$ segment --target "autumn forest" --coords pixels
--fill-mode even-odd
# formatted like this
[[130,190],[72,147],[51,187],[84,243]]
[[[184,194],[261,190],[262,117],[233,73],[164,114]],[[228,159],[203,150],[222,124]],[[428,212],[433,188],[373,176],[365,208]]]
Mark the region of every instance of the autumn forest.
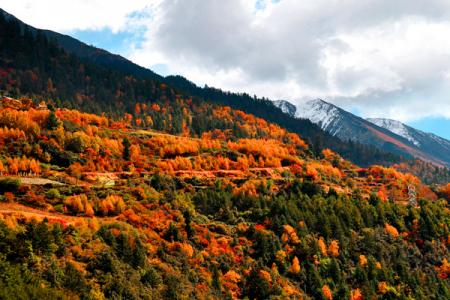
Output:
[[182,82],[178,79],[128,73],[113,64],[107,65],[76,56],[60,48],[54,40],[0,16],[0,299],[365,299],[450,299],[450,171],[439,166],[328,136],[312,123],[287,117],[267,100],[208,88],[201,89]]

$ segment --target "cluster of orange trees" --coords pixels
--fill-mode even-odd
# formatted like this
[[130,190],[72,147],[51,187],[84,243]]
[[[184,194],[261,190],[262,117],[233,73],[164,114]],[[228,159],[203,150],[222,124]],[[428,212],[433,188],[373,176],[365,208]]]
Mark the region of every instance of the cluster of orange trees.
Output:
[[6,166],[0,160],[0,173],[3,173],[11,175],[16,175],[20,173],[30,173],[34,175],[38,175],[41,171],[40,164],[37,160],[30,158],[25,157],[17,158],[18,157],[12,158],[8,157],[6,160]]
[[[0,111],[0,140],[9,145],[1,149],[0,172],[16,175],[34,173],[57,180],[65,176],[64,186],[21,186],[7,181],[0,183],[10,191],[0,196],[2,200],[48,210],[49,223],[62,224],[60,230],[39,224],[39,230],[10,216],[0,217],[19,238],[10,242],[20,244],[22,240],[32,245],[32,250],[19,252],[22,262],[33,264],[37,256],[53,275],[33,271],[43,286],[53,287],[85,297],[97,296],[131,298],[150,293],[155,298],[174,299],[207,296],[252,299],[310,297],[326,299],[362,299],[384,297],[430,295],[438,289],[445,294],[443,278],[448,275],[444,249],[449,246],[449,230],[445,220],[446,202],[436,201],[437,195],[415,177],[387,167],[377,166],[361,169],[326,148],[314,157],[300,137],[266,121],[226,107],[199,106],[179,99],[180,110],[162,103],[152,105],[136,104],[134,115],[128,114],[116,120],[72,110],[39,111],[35,110],[19,111],[8,109]],[[421,207],[397,205],[397,200],[408,199],[408,188],[414,186],[418,200],[429,199]],[[94,183],[101,176],[114,182],[111,186]],[[439,196],[448,197],[450,188],[446,186],[436,190]],[[407,247],[419,254],[420,260],[407,256]],[[52,281],[56,274],[68,274],[64,279]],[[195,119],[200,114],[213,125]],[[413,274],[420,282],[412,280],[406,274]],[[395,270],[406,270],[397,277]],[[395,258],[385,253],[398,253]]]
[[[113,121],[104,116],[100,116],[67,109],[57,109],[54,113],[50,111],[4,109],[0,111],[0,142],[14,141],[13,147],[16,153],[27,153],[19,158],[6,154],[2,164],[3,171],[14,175],[28,172],[38,174],[41,170],[40,162],[60,163],[61,157],[71,165],[79,165],[77,173],[92,172],[121,172],[125,171],[140,172],[153,172],[157,170],[171,174],[178,171],[225,171],[234,170],[247,171],[251,169],[288,167],[294,175],[309,178],[316,182],[342,183],[344,179],[351,181],[343,171],[356,168],[329,149],[322,150],[323,161],[305,159],[308,146],[300,137],[266,121],[228,107],[196,106],[189,100],[177,99],[180,109],[176,110],[168,104],[136,104],[134,115],[126,114],[120,121]],[[409,186],[415,186],[419,197],[435,197],[429,188],[412,175],[402,173],[392,168],[374,166],[366,170],[368,175],[363,187],[375,192],[381,200],[393,199],[406,200]],[[177,112],[182,116],[185,131],[178,136],[163,134],[153,131],[157,119],[163,129],[170,133],[172,127],[164,124],[176,119]],[[205,113],[205,119],[217,124],[223,129],[211,129],[205,124],[202,134],[195,134],[193,115]],[[148,122],[136,121],[148,117]],[[129,126],[135,126],[143,130],[133,129]],[[193,138],[185,135],[198,136]]]

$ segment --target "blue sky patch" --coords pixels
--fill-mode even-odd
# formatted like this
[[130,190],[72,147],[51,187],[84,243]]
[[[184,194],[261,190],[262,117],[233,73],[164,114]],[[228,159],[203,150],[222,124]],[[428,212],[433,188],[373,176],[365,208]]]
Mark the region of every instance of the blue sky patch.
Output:
[[108,28],[100,30],[80,30],[69,32],[67,34],[89,45],[92,45],[99,48],[105,49],[115,54],[119,54],[125,57],[129,56],[130,47],[133,43],[137,47],[139,47],[142,41],[142,37],[143,31],[138,30],[130,31],[121,31],[114,33]]
[[443,137],[447,139],[450,139],[450,119],[439,117],[429,117],[431,118],[426,118],[419,120],[411,122],[408,122],[408,125],[426,132],[431,132],[439,136]]

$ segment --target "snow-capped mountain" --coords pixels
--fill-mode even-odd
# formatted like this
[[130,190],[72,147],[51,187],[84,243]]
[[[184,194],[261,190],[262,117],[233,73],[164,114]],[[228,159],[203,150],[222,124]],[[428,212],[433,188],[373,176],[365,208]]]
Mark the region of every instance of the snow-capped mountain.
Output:
[[331,104],[320,99],[312,100],[307,102],[302,105],[297,107],[296,114],[295,116],[299,118],[308,119],[312,122],[320,126],[324,130],[330,133],[335,136],[339,136],[343,126],[342,122],[346,121],[345,117],[350,118],[351,116],[346,116],[346,111],[342,110],[338,107]]
[[[304,119],[308,119],[312,122],[316,124],[325,131],[341,139],[345,140],[364,141],[371,138],[371,131],[367,129],[377,127],[377,130],[381,130],[383,134],[392,135],[390,131],[380,128],[365,120],[321,99],[314,99],[306,102],[296,107],[295,117]],[[281,104],[286,107],[286,102]],[[282,105],[279,103],[275,103],[275,105]]]
[[273,101],[275,105],[276,106],[280,108],[283,112],[291,116],[295,116],[297,108],[295,105],[285,100],[275,100],[277,101]]
[[420,147],[420,142],[415,138],[414,137],[414,133],[419,131],[406,125],[396,120],[381,118],[368,118],[366,120],[378,126],[386,129],[396,134],[405,138],[417,146]]
[[[408,126],[397,121],[384,119],[374,119],[366,120],[355,115],[337,106],[320,99],[308,101],[296,107],[295,113],[295,117],[299,118],[308,119],[332,135],[346,141],[350,140],[364,144],[374,145],[380,149],[408,157],[414,157],[443,166],[444,165],[450,166],[450,142],[433,134],[425,133]],[[288,110],[282,109],[290,106],[284,101],[274,103],[284,111],[292,115],[293,109]]]
[[405,138],[411,142],[421,150],[441,159],[445,161],[450,161],[450,141],[431,133],[424,132],[420,130],[413,128],[398,121],[389,119],[377,118],[366,119],[380,127],[384,128]]

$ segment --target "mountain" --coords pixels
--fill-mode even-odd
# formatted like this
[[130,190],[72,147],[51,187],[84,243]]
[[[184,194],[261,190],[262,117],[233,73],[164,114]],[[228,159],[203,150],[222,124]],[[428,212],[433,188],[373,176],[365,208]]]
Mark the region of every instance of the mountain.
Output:
[[[366,120],[355,115],[337,106],[320,99],[311,100],[297,107],[295,115],[298,118],[308,119],[333,136],[345,141],[350,140],[370,145],[373,145],[383,150],[406,156],[418,158],[435,164],[439,166],[450,166],[450,150],[448,141],[439,137],[422,132],[397,122],[382,120]],[[274,104],[281,105],[279,102]],[[286,106],[286,103],[281,104]]]
[[[284,113],[268,99],[251,96],[245,93],[232,93],[208,86],[200,87],[181,76],[168,76],[164,78],[121,57],[85,44],[70,37],[53,32],[34,28],[4,12],[0,16],[0,94],[13,97],[27,96],[37,101],[49,99],[57,106],[74,108],[99,114],[104,113],[119,119],[126,113],[133,114],[137,104],[153,105],[169,102],[175,104],[180,96],[190,98],[198,105],[209,103],[221,106],[227,106],[259,117],[283,127],[302,136],[311,145],[309,149],[318,155],[325,147],[339,153],[345,158],[363,166],[374,164],[389,165],[403,160],[398,155],[380,150],[374,147],[355,142],[342,141],[322,130],[315,124],[305,119],[299,119]],[[175,110],[172,133],[180,133],[182,125],[181,120],[182,111]]]
[[366,120],[378,126],[386,129],[396,134],[405,138],[417,146],[420,146],[420,142],[414,136],[419,134],[419,131],[400,122],[395,120],[390,119],[378,118],[367,118]]
[[45,36],[51,41],[55,42],[66,51],[75,55],[78,57],[86,59],[94,63],[98,63],[111,69],[127,73],[140,78],[151,78],[157,80],[162,80],[163,77],[146,68],[140,66],[132,62],[121,56],[93,46],[88,45],[70,36],[47,30],[38,29],[24,23],[15,17],[0,8],[0,13],[9,21],[13,21],[19,24],[22,30],[27,30],[33,33],[34,35],[41,34]]
[[293,117],[295,117],[297,109],[297,107],[293,104],[285,100],[276,100],[272,102],[285,113]]
[[311,100],[298,107],[296,113],[296,117],[306,119],[308,119],[320,127],[334,136],[336,136],[344,140],[349,139],[352,135],[348,134],[352,131],[359,130],[361,126],[360,120],[347,112],[329,103],[319,99],[315,100]]
[[154,80],[163,80],[163,77],[146,68],[140,66],[132,62],[121,56],[96,47],[87,45],[72,37],[48,30],[43,30],[43,33],[51,40],[56,41],[58,45],[68,52],[73,54],[78,57],[86,59],[90,62],[99,64],[112,69],[132,75],[138,78],[150,78]]
[[425,152],[446,162],[450,162],[450,141],[431,133],[427,133],[417,129],[411,127],[398,121],[389,119],[377,118],[369,118],[368,121],[378,126],[386,129],[398,135],[403,137],[412,143],[418,148]]

